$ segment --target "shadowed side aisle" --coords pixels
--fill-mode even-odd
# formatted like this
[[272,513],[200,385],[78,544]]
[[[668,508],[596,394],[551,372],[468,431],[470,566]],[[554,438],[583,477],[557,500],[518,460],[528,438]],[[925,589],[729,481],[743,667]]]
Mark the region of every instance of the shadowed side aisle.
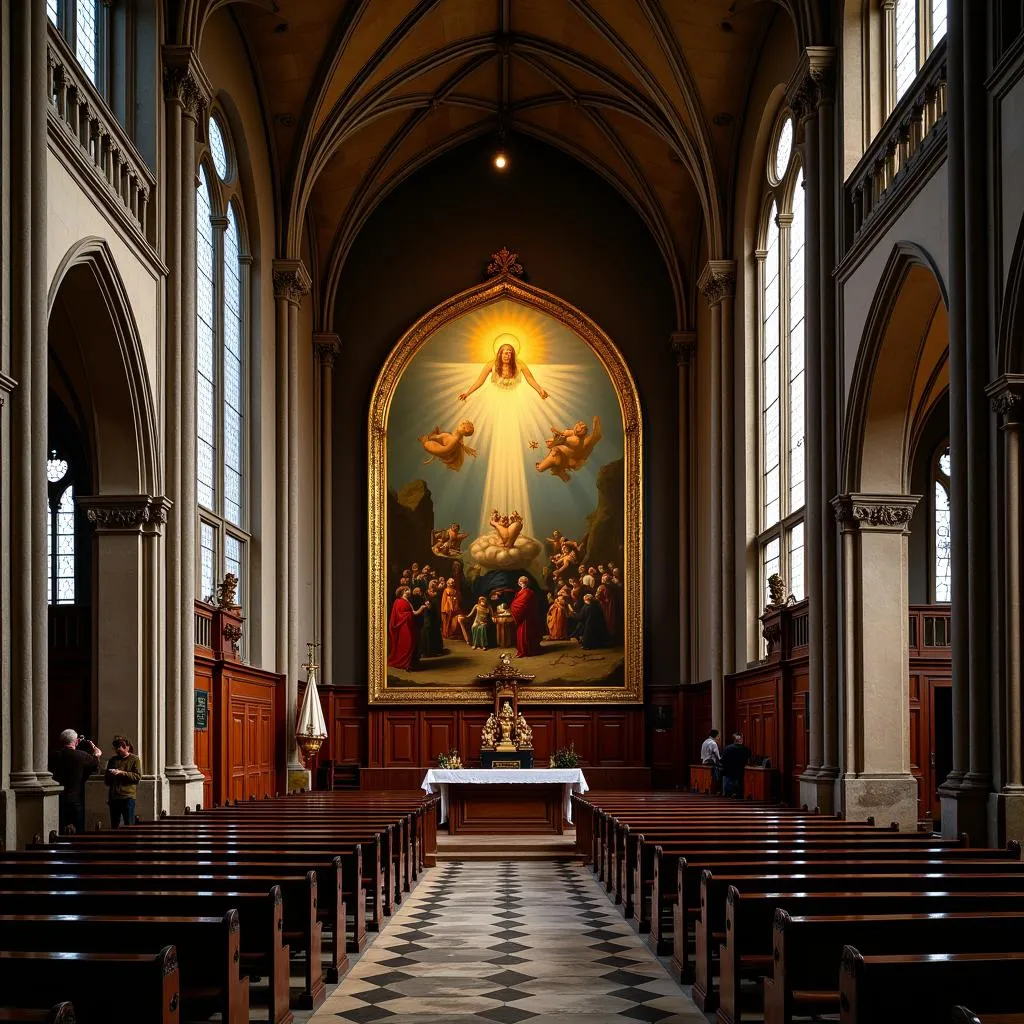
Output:
[[312,1019],[315,1023],[343,1020],[366,1024],[377,1021],[397,1024],[430,1021],[512,1024],[558,1020],[581,1024],[620,1020],[706,1024],[706,1020],[608,901],[586,870],[568,863],[507,861],[439,864],[405,902],[392,921]]

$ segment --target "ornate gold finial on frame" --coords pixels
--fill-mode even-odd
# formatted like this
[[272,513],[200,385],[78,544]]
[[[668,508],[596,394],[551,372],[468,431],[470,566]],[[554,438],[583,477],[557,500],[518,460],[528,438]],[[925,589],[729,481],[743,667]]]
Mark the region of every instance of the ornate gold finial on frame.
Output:
[[504,246],[491,256],[491,261],[487,267],[487,276],[506,276],[521,277],[525,271],[518,259],[518,254],[511,251]]

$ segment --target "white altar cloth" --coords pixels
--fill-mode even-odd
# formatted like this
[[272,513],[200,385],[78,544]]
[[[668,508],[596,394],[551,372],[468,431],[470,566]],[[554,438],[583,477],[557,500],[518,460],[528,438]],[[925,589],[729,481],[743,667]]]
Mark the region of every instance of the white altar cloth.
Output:
[[448,821],[448,785],[456,784],[561,784],[563,788],[564,818],[572,825],[571,792],[584,793],[590,789],[580,768],[563,769],[435,769],[428,769],[420,787],[429,794],[440,791],[441,799],[441,823]]

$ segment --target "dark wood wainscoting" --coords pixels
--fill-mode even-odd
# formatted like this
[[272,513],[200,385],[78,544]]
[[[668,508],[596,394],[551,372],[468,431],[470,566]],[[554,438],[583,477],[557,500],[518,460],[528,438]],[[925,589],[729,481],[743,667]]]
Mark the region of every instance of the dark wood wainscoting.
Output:
[[725,709],[726,721],[722,731],[726,743],[731,732],[741,732],[755,757],[770,758],[772,767],[778,771],[781,800],[791,804],[798,803],[799,777],[806,767],[809,744],[807,706],[808,684],[808,601],[804,601],[777,609],[764,617],[764,633],[768,646],[765,660],[743,671],[726,677]]
[[226,801],[271,796],[284,789],[283,764],[278,765],[278,751],[283,759],[287,746],[284,741],[284,676],[247,665],[209,647],[196,645],[194,662],[194,688],[206,694],[206,727],[194,730],[196,764],[205,776],[203,806]]

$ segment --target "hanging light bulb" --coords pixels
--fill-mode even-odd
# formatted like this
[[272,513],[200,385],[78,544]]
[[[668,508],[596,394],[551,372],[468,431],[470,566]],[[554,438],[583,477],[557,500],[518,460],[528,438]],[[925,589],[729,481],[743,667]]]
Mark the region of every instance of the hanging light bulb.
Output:
[[506,169],[508,165],[508,156],[504,149],[500,148],[495,153],[493,160],[493,165],[497,170],[502,171]]

